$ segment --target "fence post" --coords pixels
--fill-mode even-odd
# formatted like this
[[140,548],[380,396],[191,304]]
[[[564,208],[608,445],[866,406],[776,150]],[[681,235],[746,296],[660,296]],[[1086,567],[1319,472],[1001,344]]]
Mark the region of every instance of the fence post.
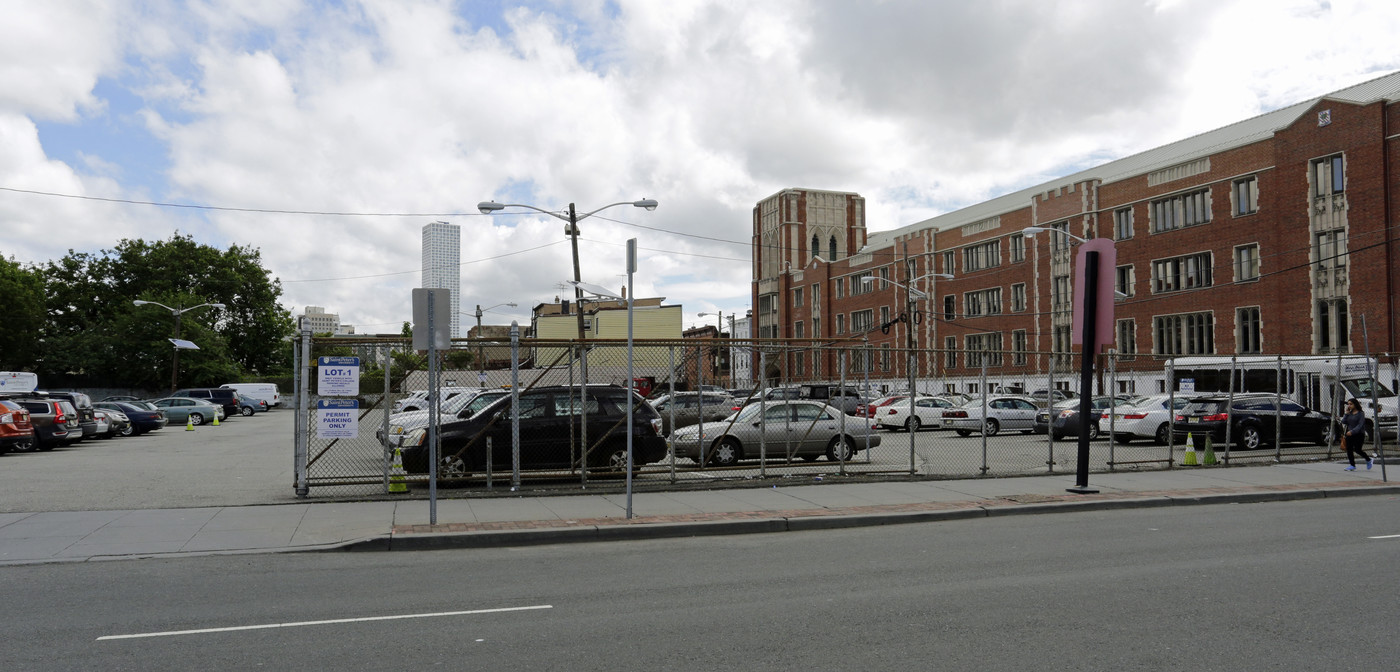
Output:
[[1174,468],[1175,424],[1176,410],[1175,405],[1174,359],[1169,359],[1166,368],[1166,380],[1165,385],[1168,395],[1168,439],[1167,443],[1168,451],[1168,468]]
[[384,460],[383,471],[383,493],[388,493],[392,456],[392,451],[389,446],[390,438],[389,429],[390,409],[390,397],[389,393],[391,376],[390,368],[392,359],[390,349],[386,347],[383,357],[384,379],[381,400],[381,409],[383,413],[382,426]]
[[1237,355],[1231,355],[1231,367],[1229,387],[1229,392],[1227,397],[1224,461],[1227,466],[1230,464],[1230,454],[1232,439],[1233,409],[1233,402],[1236,386],[1237,364]]
[[[847,349],[843,348],[840,353],[840,381],[839,394],[844,398],[846,383]],[[846,419],[847,415],[844,410],[840,410],[840,424],[839,428],[840,434],[839,443],[844,447],[847,442]],[[845,458],[846,449],[837,449],[837,455],[840,461],[839,468],[840,475],[845,476]]]
[[984,352],[981,356],[980,390],[982,395],[982,428],[981,441],[982,461],[980,469],[981,475],[985,476],[988,471],[987,439],[986,428],[988,419],[987,410],[987,359]]
[[1107,353],[1109,373],[1109,387],[1108,391],[1109,401],[1109,459],[1108,464],[1110,471],[1115,471],[1115,430],[1117,385],[1116,374],[1116,348],[1109,348]]
[[[588,363],[589,347],[584,343],[580,343],[580,383],[579,392],[580,424],[581,484],[585,489],[587,484],[589,449],[587,427],[587,407]],[[518,454],[519,448],[517,439],[514,450]],[[518,426],[518,417],[513,420]],[[518,476],[515,483],[518,487]],[[512,414],[518,416],[518,412]]]
[[668,346],[668,380],[669,390],[668,403],[669,425],[668,442],[670,457],[670,480],[673,485],[676,481],[676,446],[670,445],[676,429],[675,416],[675,346],[673,344]]
[[311,331],[304,327],[301,333],[300,383],[299,387],[298,434],[295,446],[295,494],[299,497],[306,497],[309,493],[308,459],[309,451],[308,421],[310,386],[310,371]]
[[766,401],[767,391],[764,387],[766,371],[766,348],[759,351],[759,373],[758,378],[760,382],[759,387],[759,415],[760,429],[759,436],[760,458],[760,477],[766,477],[766,425],[767,421],[766,412]]
[[[517,491],[520,485],[520,444],[519,421],[519,329],[518,322],[513,320],[510,325],[509,334],[511,345],[511,430],[512,452],[512,470],[511,491]],[[586,465],[586,454],[583,461]]]
[[1053,422],[1054,394],[1055,390],[1054,379],[1056,360],[1053,350],[1047,359],[1048,365],[1048,377],[1046,401],[1047,423],[1047,445],[1048,455],[1047,464],[1049,473],[1053,473],[1055,464],[1054,451]]
[[1281,410],[1282,400],[1282,390],[1284,386],[1282,358],[1281,354],[1277,355],[1276,374],[1275,425],[1275,443],[1276,453],[1275,462],[1281,462],[1281,422],[1282,414]]

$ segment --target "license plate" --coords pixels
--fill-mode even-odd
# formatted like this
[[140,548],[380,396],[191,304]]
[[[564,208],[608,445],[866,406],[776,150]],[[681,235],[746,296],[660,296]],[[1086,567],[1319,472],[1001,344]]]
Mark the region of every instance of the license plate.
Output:
[[1188,422],[1193,423],[1200,423],[1202,418],[1198,417],[1192,417],[1188,419]]

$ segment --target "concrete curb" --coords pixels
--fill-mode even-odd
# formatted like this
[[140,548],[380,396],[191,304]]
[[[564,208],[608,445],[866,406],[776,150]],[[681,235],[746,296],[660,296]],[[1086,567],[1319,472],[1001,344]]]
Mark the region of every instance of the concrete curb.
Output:
[[356,540],[328,550],[370,551],[395,551],[507,547],[584,542],[639,540],[804,531],[948,521],[1007,516],[1205,505],[1297,501],[1370,495],[1400,495],[1400,485],[1241,492],[1195,495],[1165,495],[1003,505],[979,505],[971,507],[924,511],[822,516],[804,516],[708,521],[650,523],[437,533],[410,533]]

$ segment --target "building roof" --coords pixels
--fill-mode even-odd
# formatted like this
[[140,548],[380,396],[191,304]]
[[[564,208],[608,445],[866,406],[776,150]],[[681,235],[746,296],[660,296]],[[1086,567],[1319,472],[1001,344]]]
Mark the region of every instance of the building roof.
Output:
[[1400,72],[1394,72],[1371,80],[1172,143],[1154,148],[1091,168],[896,229],[869,233],[866,249],[876,249],[889,246],[899,238],[928,228],[951,229],[1026,207],[1033,195],[1079,182],[1096,179],[1108,183],[1151,172],[1264,140],[1292,124],[1311,107],[1323,100],[1336,100],[1350,103],[1367,104],[1379,101],[1392,102],[1400,99]]

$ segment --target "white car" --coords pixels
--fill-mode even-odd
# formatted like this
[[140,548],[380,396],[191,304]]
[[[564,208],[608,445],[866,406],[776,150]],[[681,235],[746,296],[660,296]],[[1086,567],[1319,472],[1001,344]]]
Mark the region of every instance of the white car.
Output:
[[[439,410],[439,424],[443,424],[469,418],[497,399],[508,394],[506,390],[486,390],[471,394],[459,394],[446,401]],[[428,426],[429,412],[426,410],[412,410],[391,414],[389,421],[389,441],[385,441],[382,426],[376,432],[382,442],[390,446],[397,445],[402,438],[416,429]]]
[[902,399],[883,406],[876,407],[875,420],[876,427],[882,429],[900,429],[916,431],[922,428],[942,428],[944,424],[943,411],[956,407],[952,400],[940,397],[919,397],[915,404],[913,414],[910,413],[910,402],[908,398]]
[[1020,431],[1030,434],[1033,430],[1036,413],[1039,409],[1033,398],[1025,396],[995,395],[986,398],[986,416],[984,422],[983,411],[983,401],[981,397],[975,397],[965,405],[944,411],[943,416],[945,425],[952,428],[961,436],[967,436],[985,429],[986,436],[994,436],[1002,430]]
[[[1158,394],[1141,399],[1130,405],[1116,407],[1112,421],[1114,437],[1117,442],[1126,443],[1134,439],[1151,439],[1160,445],[1167,445],[1170,436],[1171,414],[1187,405],[1190,394],[1175,395],[1173,408],[1168,410],[1168,402],[1173,398],[1165,394]],[[1110,431],[1110,414],[1104,411],[1100,419],[1100,432],[1105,435]]]

